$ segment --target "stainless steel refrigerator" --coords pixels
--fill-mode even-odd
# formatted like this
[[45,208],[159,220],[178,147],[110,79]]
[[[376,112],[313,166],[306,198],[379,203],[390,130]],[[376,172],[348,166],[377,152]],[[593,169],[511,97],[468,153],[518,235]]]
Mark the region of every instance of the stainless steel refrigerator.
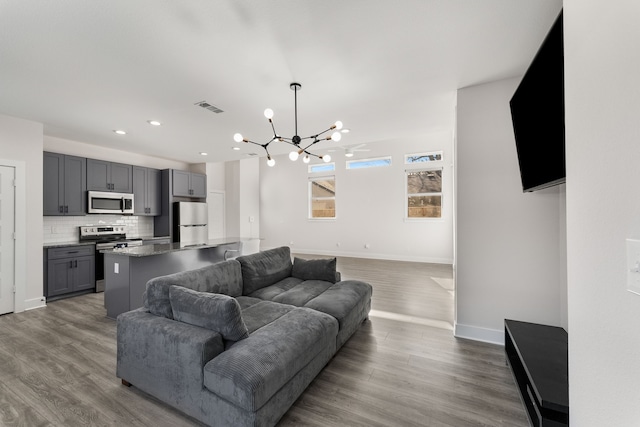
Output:
[[191,244],[205,244],[208,240],[208,228],[207,224],[208,216],[208,209],[206,203],[192,202],[174,202],[174,241],[179,242],[186,245]]

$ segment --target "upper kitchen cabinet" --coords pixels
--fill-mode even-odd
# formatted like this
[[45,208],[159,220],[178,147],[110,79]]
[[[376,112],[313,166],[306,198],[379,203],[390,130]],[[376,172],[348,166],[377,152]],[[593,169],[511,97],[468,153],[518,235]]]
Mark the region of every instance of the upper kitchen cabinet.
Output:
[[71,215],[86,215],[86,195],[87,185],[86,176],[87,166],[86,159],[78,157],[55,153],[43,152],[43,215],[48,216]]
[[133,193],[133,167],[130,165],[110,162],[101,160],[91,159],[87,159],[87,190],[94,191],[101,191],[125,193]]
[[173,184],[172,189],[172,195],[176,196],[204,198],[207,196],[206,191],[206,175],[177,170],[172,170],[172,180]]
[[134,214],[142,216],[151,216],[160,215],[161,211],[161,170],[135,166],[133,166],[133,183],[134,205]]

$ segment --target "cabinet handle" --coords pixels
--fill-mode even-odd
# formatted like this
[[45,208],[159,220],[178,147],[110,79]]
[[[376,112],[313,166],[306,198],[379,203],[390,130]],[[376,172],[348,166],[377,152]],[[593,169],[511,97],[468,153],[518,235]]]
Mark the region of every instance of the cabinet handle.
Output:
[[73,268],[73,261],[69,261],[69,268]]
[[77,260],[75,260],[74,263],[74,268],[77,268],[78,264]]
[[68,213],[68,206],[65,206],[64,209],[64,213]]
[[77,250],[75,251],[69,251],[66,253],[70,254],[74,254],[80,252]]
[[64,208],[61,204],[59,207],[59,213],[63,213],[64,212]]

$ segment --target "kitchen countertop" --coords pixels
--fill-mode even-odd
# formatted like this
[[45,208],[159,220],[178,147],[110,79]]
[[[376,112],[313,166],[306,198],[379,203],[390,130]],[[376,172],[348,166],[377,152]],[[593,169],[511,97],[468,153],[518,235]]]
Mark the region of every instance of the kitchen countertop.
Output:
[[74,246],[95,245],[95,242],[86,242],[70,241],[68,242],[57,242],[47,243],[42,246],[46,249],[51,248],[58,248]]
[[[77,241],[70,241],[66,242],[54,242],[42,244],[45,249],[52,248],[58,248],[74,246],[95,245],[96,242],[92,241],[85,241],[81,242]],[[127,236],[126,239],[141,239],[144,241],[149,241],[166,239],[170,239],[170,236]]]
[[173,252],[189,250],[196,250],[209,248],[213,248],[224,245],[238,243],[251,240],[251,238],[247,238],[229,237],[231,238],[216,239],[212,239],[200,244],[171,243],[169,244],[152,244],[140,246],[102,250],[101,252],[107,254],[134,257],[142,257],[158,255]]

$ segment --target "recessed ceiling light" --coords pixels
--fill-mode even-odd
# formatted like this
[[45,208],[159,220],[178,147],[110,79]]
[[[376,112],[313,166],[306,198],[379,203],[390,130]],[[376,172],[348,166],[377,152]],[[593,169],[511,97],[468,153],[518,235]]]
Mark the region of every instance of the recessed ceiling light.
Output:
[[126,131],[122,130],[113,130],[113,132],[119,135],[126,135]]
[[209,154],[206,152],[200,152],[199,154],[203,156],[207,156]]
[[232,147],[233,150],[238,151],[240,150],[240,147]]
[[350,129],[346,128],[345,128],[340,131],[343,133],[349,133],[350,131]]
[[162,123],[156,120],[148,120],[148,123],[151,125],[156,126],[160,126]]

